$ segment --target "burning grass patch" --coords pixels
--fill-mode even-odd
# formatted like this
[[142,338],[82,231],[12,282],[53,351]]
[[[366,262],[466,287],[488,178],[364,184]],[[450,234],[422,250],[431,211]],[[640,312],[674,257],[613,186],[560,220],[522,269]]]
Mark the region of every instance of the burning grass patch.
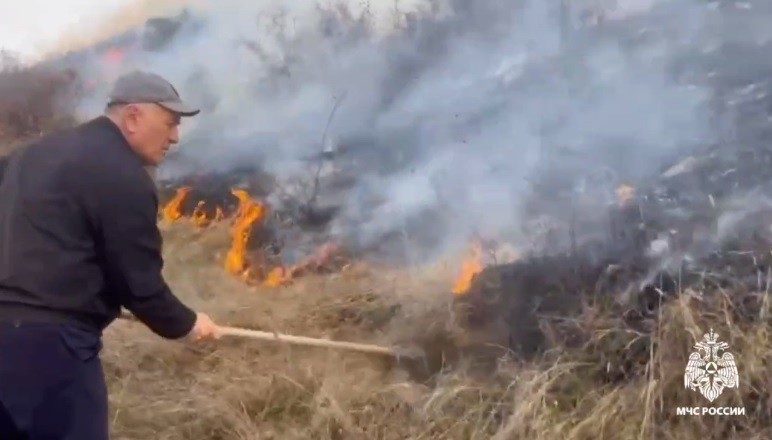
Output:
[[[298,278],[314,274],[335,273],[352,268],[352,260],[349,251],[338,243],[326,240],[292,264],[285,257],[285,244],[292,248],[292,243],[281,243],[280,236],[285,225],[278,218],[272,207],[263,200],[252,195],[246,189],[232,188],[227,191],[231,197],[218,196],[222,203],[213,209],[206,209],[207,200],[201,198],[196,202],[191,197],[194,188],[187,186],[179,186],[167,199],[159,209],[159,220],[165,227],[180,222],[191,224],[200,230],[222,225],[228,225],[231,237],[231,246],[222,259],[225,271],[249,284],[276,288],[290,285]],[[209,205],[213,204],[209,198]]]
[[[113,430],[115,439],[252,438],[299,439],[371,438],[376,439],[502,439],[531,437],[539,439],[696,438],[767,438],[772,431],[770,408],[769,300],[767,292],[744,292],[739,289],[688,291],[666,302],[641,324],[631,327],[612,302],[585,302],[577,313],[560,321],[563,331],[554,333],[551,346],[526,359],[509,350],[487,350],[461,323],[452,305],[459,298],[451,292],[457,268],[394,270],[373,267],[351,278],[344,273],[304,277],[289,287],[273,289],[245,284],[226,273],[217,255],[228,249],[230,237],[225,226],[202,231],[180,222],[165,228],[167,273],[176,292],[223,323],[308,336],[406,346],[414,343],[435,356],[428,375],[418,376],[407,365],[359,354],[241,340],[223,340],[216,344],[192,347],[160,340],[139,324],[119,321],[107,331],[104,359],[109,379]],[[740,388],[724,390],[715,405],[745,407],[746,416],[676,416],[678,406],[709,406],[707,399],[683,387],[684,369],[693,345],[712,327],[735,355],[740,377]],[[759,297],[753,310],[739,307],[748,295]]]

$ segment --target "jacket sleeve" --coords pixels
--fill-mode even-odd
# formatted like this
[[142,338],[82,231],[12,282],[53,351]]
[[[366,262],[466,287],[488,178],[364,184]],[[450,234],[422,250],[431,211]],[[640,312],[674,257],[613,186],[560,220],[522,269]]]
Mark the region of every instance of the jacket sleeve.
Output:
[[101,186],[97,191],[97,231],[103,254],[108,280],[108,289],[118,302],[129,310],[155,333],[167,339],[178,339],[188,334],[193,328],[196,318],[195,312],[182,303],[171,291],[163,276],[162,238],[157,225],[157,197],[152,186],[146,182],[124,176],[111,176],[110,180],[102,179]]
[[5,175],[5,174],[7,167],[12,155],[12,153],[0,157],[0,183],[1,183]]

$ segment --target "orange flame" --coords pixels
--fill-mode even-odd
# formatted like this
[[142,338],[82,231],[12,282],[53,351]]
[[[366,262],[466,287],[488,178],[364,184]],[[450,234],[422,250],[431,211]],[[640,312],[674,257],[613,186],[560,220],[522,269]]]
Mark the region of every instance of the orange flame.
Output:
[[[264,220],[269,211],[267,205],[251,197],[247,191],[240,189],[232,189],[231,193],[240,201],[234,215],[231,229],[232,243],[224,262],[225,270],[248,284],[255,284],[274,288],[290,285],[295,278],[311,273],[318,273],[342,264],[341,258],[347,258],[339,245],[331,242],[326,243],[319,247],[309,256],[292,266],[277,265],[273,268],[270,259],[260,253],[249,254],[248,245],[255,224]],[[178,189],[175,195],[163,208],[161,213],[167,221],[174,222],[183,217],[181,206],[191,190],[188,186]],[[214,215],[208,217],[204,208],[206,202],[202,200],[197,203],[190,217],[191,224],[203,229],[214,222],[223,220],[226,216],[220,206],[216,207]]]
[[276,287],[287,286],[296,278],[309,273],[317,273],[333,265],[339,264],[340,258],[345,256],[341,246],[332,242],[327,242],[316,249],[312,254],[301,261],[297,264],[288,268],[283,266],[276,267],[268,273],[263,284],[268,287]]
[[460,276],[456,280],[453,290],[453,294],[461,295],[468,292],[475,277],[479,273],[483,270],[483,250],[481,244],[477,242],[474,242],[471,247],[471,255],[464,259]]
[[162,210],[163,219],[168,222],[174,222],[180,219],[182,216],[181,206],[191,189],[190,187],[183,187],[178,189],[177,190],[175,196],[166,204]]
[[292,280],[293,276],[292,269],[289,270],[282,266],[280,266],[271,270],[268,274],[263,284],[268,287],[278,287],[288,285]]
[[244,275],[248,269],[247,254],[247,246],[251,233],[251,229],[254,224],[264,218],[267,213],[266,206],[250,198],[249,194],[243,190],[231,190],[232,194],[238,198],[240,203],[236,214],[235,223],[232,230],[232,246],[226,257],[225,267],[227,272],[235,275],[239,274]]

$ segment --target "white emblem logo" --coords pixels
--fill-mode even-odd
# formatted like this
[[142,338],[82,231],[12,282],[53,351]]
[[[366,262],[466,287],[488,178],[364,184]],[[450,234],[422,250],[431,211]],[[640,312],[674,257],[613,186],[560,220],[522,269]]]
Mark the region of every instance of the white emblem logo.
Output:
[[685,370],[684,379],[684,387],[694,390],[698,388],[700,393],[712,403],[725,389],[737,387],[739,382],[738,371],[732,353],[724,352],[720,358],[718,352],[729,347],[727,343],[718,341],[718,336],[711,328],[710,333],[703,335],[703,341],[697,342],[694,347],[698,350],[691,354]]

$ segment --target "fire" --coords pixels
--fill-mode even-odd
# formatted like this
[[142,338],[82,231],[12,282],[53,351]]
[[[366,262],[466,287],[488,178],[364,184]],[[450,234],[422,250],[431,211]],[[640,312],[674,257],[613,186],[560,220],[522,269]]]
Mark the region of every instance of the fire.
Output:
[[271,270],[268,274],[263,284],[268,287],[277,287],[284,286],[290,283],[293,277],[292,269],[288,269],[282,266],[280,266]]
[[464,259],[460,276],[457,279],[453,289],[453,293],[458,295],[465,294],[471,287],[472,282],[477,274],[483,270],[483,252],[482,245],[478,242],[474,242],[471,247],[471,255]]
[[[269,210],[268,205],[252,198],[248,192],[242,189],[231,189],[231,194],[239,200],[238,206],[234,213],[226,215],[232,219],[231,234],[231,246],[224,259],[224,267],[226,272],[251,285],[261,285],[267,287],[283,287],[292,283],[294,279],[310,273],[318,273],[341,268],[348,258],[339,244],[330,242],[321,245],[315,251],[295,265],[285,266],[276,262],[274,258],[259,252],[250,252],[248,246],[256,224],[265,220]],[[202,229],[227,217],[220,205],[216,207],[213,215],[207,208],[206,201],[200,200],[189,216],[190,224]],[[182,206],[191,191],[190,186],[177,189],[175,196],[162,208],[160,213],[167,222],[175,222],[184,217]]]
[[[160,209],[160,214],[163,220],[168,223],[173,223],[184,217],[182,206],[187,199],[191,191],[191,187],[182,187],[177,189],[174,197]],[[213,216],[210,214],[208,215],[205,209],[206,203],[201,199],[196,205],[189,217],[189,219],[193,225],[199,228],[204,228],[211,225],[212,223],[222,221],[225,217],[222,208],[218,206]]]
[[269,272],[263,284],[268,287],[276,287],[285,286],[291,283],[293,279],[307,273],[317,273],[336,264],[336,260],[343,256],[343,252],[341,248],[337,243],[329,242],[322,245],[318,248],[309,256],[304,259],[297,264],[288,268],[283,266],[276,267]]
[[194,225],[200,228],[208,226],[212,222],[207,216],[203,209],[205,204],[204,201],[199,201],[196,206],[191,216],[191,219]]
[[166,204],[162,210],[163,219],[167,222],[174,222],[180,219],[182,215],[181,207],[191,189],[190,187],[183,187],[178,189],[177,190],[175,196]]
[[242,190],[232,190],[231,193],[239,199],[239,206],[235,217],[235,221],[232,231],[232,246],[226,257],[225,267],[227,272],[235,275],[240,274],[244,275],[249,266],[247,260],[247,246],[253,225],[264,218],[267,213],[267,207],[261,203],[252,199],[246,191]]
[[[223,261],[225,271],[248,284],[274,288],[285,287],[291,284],[298,278],[311,274],[318,274],[346,269],[351,257],[339,243],[331,242],[324,243],[294,265],[283,265],[279,259],[263,253],[258,249],[252,250],[248,249],[255,226],[265,221],[269,211],[268,205],[251,197],[246,190],[233,188],[230,193],[239,200],[235,213],[226,215],[221,206],[217,206],[212,213],[204,200],[198,201],[189,217],[190,224],[199,228],[205,228],[228,217],[232,219],[230,232],[231,236],[231,246]],[[463,295],[469,291],[476,277],[486,267],[486,260],[490,257],[495,264],[510,262],[519,258],[516,250],[491,240],[485,240],[479,237],[470,244],[469,254],[464,258],[460,273],[455,281],[452,291],[454,295]],[[160,213],[166,222],[175,222],[184,217],[182,206],[191,191],[191,187],[181,187],[167,204],[162,208]],[[628,200],[621,197],[632,187],[620,187],[620,200]]]

